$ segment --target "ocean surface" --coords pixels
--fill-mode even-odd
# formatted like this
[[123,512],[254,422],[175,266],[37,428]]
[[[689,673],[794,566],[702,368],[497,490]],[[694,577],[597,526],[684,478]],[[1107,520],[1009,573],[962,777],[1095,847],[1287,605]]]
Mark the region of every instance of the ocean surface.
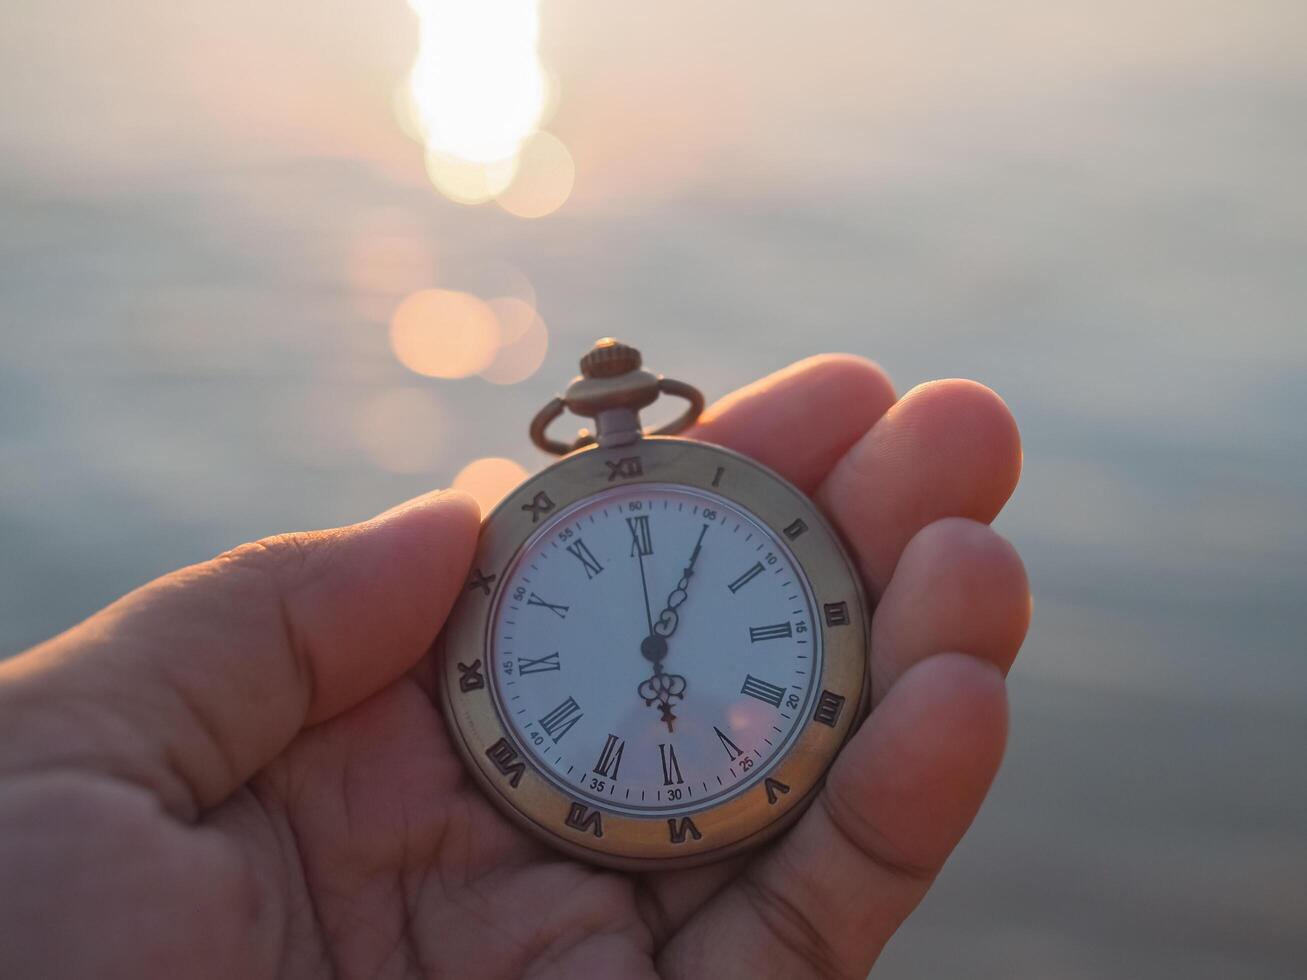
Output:
[[[541,466],[525,435],[530,415],[575,373],[575,359],[596,337],[612,333],[641,346],[651,367],[696,383],[713,397],[815,351],[851,351],[878,359],[903,389],[935,377],[977,377],[1006,398],[1024,433],[1025,477],[997,527],[1023,551],[1036,597],[1033,629],[1011,680],[1011,749],[989,803],[926,902],[884,954],[877,977],[1291,979],[1307,971],[1307,192],[1307,8],[1300,3],[854,4],[664,4],[636,13],[600,3],[542,4],[542,58],[559,85],[550,127],[573,151],[577,183],[563,208],[536,221],[443,200],[424,179],[420,149],[398,130],[391,97],[413,55],[415,23],[402,2],[339,9],[300,2],[179,8],[150,0],[88,5],[78,18],[22,0],[0,39],[0,193],[0,657],[50,636],[151,577],[266,533],[352,522],[451,479],[469,460],[491,456]],[[549,330],[541,369],[514,385],[419,377],[395,358],[386,324],[405,293],[428,286],[531,298]]]

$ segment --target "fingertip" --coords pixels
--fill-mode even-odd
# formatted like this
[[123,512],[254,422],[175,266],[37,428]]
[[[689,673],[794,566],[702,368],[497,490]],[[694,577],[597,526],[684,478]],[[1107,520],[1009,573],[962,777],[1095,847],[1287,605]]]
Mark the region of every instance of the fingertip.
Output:
[[464,491],[457,489],[436,489],[402,502],[384,511],[375,517],[373,521],[389,521],[407,513],[438,508],[443,509],[445,519],[458,521],[457,512],[461,510],[469,513],[471,522],[479,525],[481,517],[480,506],[474,497]]
[[999,766],[1006,734],[1007,713],[1004,677],[994,665],[959,653],[938,653],[909,670],[848,744],[832,767],[819,800],[770,856],[764,857],[750,875],[764,895],[799,895],[804,900],[782,918],[757,913],[759,903],[751,902],[761,936],[795,936],[788,948],[806,949],[802,940],[819,929],[820,942],[814,945],[840,975],[865,976],[886,941],[917,905],[973,819]]
[[1015,660],[1028,630],[1031,613],[1029,581],[1023,561],[1014,546],[988,525],[968,518],[953,517],[936,520],[917,533],[907,544],[881,599],[873,625],[875,691],[878,697],[911,665],[942,650],[962,649],[1007,671]]
[[980,449],[991,467],[989,505],[985,510],[995,516],[1016,488],[1022,470],[1022,452],[1020,432],[1014,416],[1001,396],[984,384],[970,379],[951,378],[925,382],[915,387],[904,396],[900,405],[912,409],[918,425],[927,429],[946,427],[951,431],[937,434],[944,438],[969,444]]
[[[946,786],[960,792],[966,802],[958,809],[971,814],[997,770],[1006,742],[1009,709],[1003,672],[989,661],[964,653],[944,652],[930,656],[909,668],[877,707],[837,761],[836,781],[858,799],[876,799],[887,794],[904,798],[929,797]],[[970,815],[956,822],[964,827]]]
[[782,374],[807,375],[812,384],[833,386],[839,394],[849,398],[851,408],[870,407],[874,413],[867,420],[869,426],[896,397],[894,386],[887,373],[879,363],[863,355],[841,352],[834,352],[810,356],[790,365]]
[[480,512],[476,500],[462,491],[440,490],[424,494],[343,531],[333,545],[323,553],[315,574],[290,589],[286,604],[316,651],[317,694],[307,720],[314,722],[330,717],[413,666],[426,652],[464,586],[478,539]]
[[700,424],[709,430],[716,426],[730,427],[741,408],[749,407],[761,396],[771,398],[802,394],[808,397],[837,403],[856,416],[850,424],[861,422],[864,431],[879,418],[896,397],[892,382],[879,364],[863,356],[845,353],[824,353],[801,359],[720,399],[705,412]]
[[[900,754],[908,765],[936,774],[935,787],[952,786],[957,804],[954,811],[967,814],[959,823],[958,836],[971,818],[998,769],[1006,746],[1008,726],[1008,703],[1005,678],[1001,669],[991,661],[962,652],[940,652],[908,668],[886,697],[877,735],[882,750]],[[887,750],[886,743],[898,746]]]
[[814,488],[840,457],[882,417],[896,399],[893,386],[885,372],[871,360],[852,354],[823,354],[800,360],[727,396],[710,407],[690,435],[731,448],[776,469],[806,492]]
[[482,515],[480,505],[476,498],[471,494],[463,490],[451,488],[440,492],[437,498],[447,506],[456,507],[468,512],[475,523],[479,524]]

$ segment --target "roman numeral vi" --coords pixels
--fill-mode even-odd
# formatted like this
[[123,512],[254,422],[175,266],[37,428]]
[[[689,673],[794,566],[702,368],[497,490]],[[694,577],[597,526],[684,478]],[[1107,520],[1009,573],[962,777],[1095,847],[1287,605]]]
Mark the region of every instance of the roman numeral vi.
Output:
[[664,786],[678,785],[684,782],[673,745],[660,743],[659,747],[662,765],[663,777]]

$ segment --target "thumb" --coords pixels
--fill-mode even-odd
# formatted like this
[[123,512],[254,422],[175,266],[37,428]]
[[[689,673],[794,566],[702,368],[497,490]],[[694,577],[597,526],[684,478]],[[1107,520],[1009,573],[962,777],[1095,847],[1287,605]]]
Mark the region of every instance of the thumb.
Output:
[[97,770],[148,787],[171,812],[188,818],[222,800],[279,753],[301,728],[336,715],[401,676],[425,654],[465,582],[479,527],[477,503],[460,492],[434,492],[363,523],[335,530],[282,535],[251,544],[149,583],[64,634],[0,665],[0,774],[55,766]]

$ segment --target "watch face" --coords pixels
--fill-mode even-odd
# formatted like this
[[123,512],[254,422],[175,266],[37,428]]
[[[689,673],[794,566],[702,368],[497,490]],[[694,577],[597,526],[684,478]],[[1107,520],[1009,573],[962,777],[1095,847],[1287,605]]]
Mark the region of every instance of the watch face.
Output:
[[763,466],[721,448],[687,440],[647,437],[630,446],[578,450],[514,489],[484,522],[467,587],[449,617],[440,640],[440,695],[453,741],[484,791],[518,825],[575,857],[629,870],[681,867],[715,860],[762,842],[796,818],[819,788],[825,772],[866,708],[867,621],[858,577],[834,533],[806,495]]
[[755,785],[786,752],[809,713],[822,658],[820,631],[814,631],[814,603],[807,577],[782,539],[743,506],[703,490],[660,483],[622,486],[600,492],[558,513],[534,532],[506,573],[491,620],[487,662],[499,711],[537,768],[564,791],[612,811],[648,816],[690,814],[729,799]]

